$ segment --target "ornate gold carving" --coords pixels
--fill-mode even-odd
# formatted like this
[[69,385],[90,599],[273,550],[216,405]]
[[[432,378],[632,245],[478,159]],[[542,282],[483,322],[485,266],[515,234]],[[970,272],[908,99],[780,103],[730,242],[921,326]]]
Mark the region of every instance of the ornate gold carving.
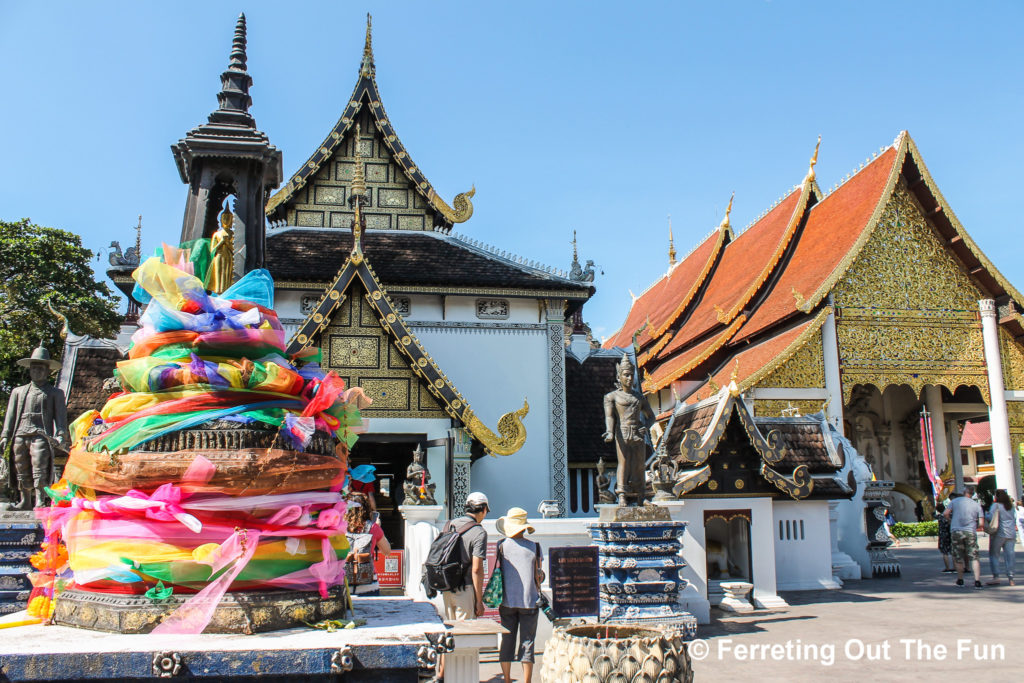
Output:
[[907,384],[918,393],[927,384],[944,386],[952,391],[961,385],[977,385],[988,402],[988,387],[980,323],[977,318],[977,303],[980,293],[932,231],[912,195],[900,184],[883,210],[872,235],[833,292],[835,304],[840,311],[836,324],[845,402],[849,401],[855,384],[871,384],[881,389],[890,384]]
[[707,486],[709,490],[713,491],[717,490],[719,486],[717,481],[713,480],[709,480]]
[[1001,350],[1001,358],[1005,389],[1010,390],[1024,390],[1024,348],[1012,339],[1010,335],[1000,328]]
[[381,340],[377,337],[357,336],[347,334],[341,335],[328,333],[328,366],[334,368],[380,368],[380,344]]
[[1021,453],[1021,447],[1024,442],[1024,402],[1014,401],[1008,401],[1007,406],[1012,457],[1019,457]]
[[794,469],[791,477],[787,477],[769,467],[767,463],[762,463],[761,470],[762,476],[784,493],[795,499],[803,499],[810,495],[813,490],[813,481],[805,465],[800,465]]
[[446,218],[454,223],[460,223],[468,221],[473,213],[473,206],[471,200],[475,193],[475,186],[473,186],[470,191],[464,193],[460,193],[453,199],[454,209],[436,194],[432,187],[428,193],[428,201]]
[[410,400],[410,379],[392,378],[364,378],[360,380],[360,385],[364,391],[373,401],[372,408],[377,411],[383,410],[396,411],[409,411],[411,407]]
[[794,408],[802,415],[810,415],[822,411],[828,402],[827,400],[807,399],[788,400],[770,399],[754,399],[753,404],[753,413],[759,417],[778,417],[787,416],[786,411]]
[[806,343],[781,365],[757,383],[757,387],[788,388],[819,388],[824,387],[824,365],[821,334],[820,329],[813,333]]
[[[673,487],[672,491],[676,498],[680,498],[687,493],[693,490],[710,479],[711,470],[710,465],[705,465],[699,469],[681,473],[677,477],[677,482]],[[708,483],[708,488],[712,490],[717,489],[717,482],[713,482]]]
[[734,480],[734,486],[737,490],[741,490],[745,487],[745,483],[742,479],[738,478]]
[[484,447],[487,452],[492,455],[510,455],[518,451],[524,445],[527,434],[521,419],[529,413],[529,404],[524,400],[523,408],[503,415],[498,422],[498,431],[500,436],[495,434],[467,407],[463,415],[463,420],[468,430]]
[[739,388],[742,392],[756,386],[769,386],[762,383],[764,378],[768,377],[795,355],[799,351],[809,344],[816,337],[819,341],[817,345],[820,353],[820,329],[826,319],[832,312],[831,306],[826,306],[812,319],[805,330],[773,360],[756,371],[740,383]]

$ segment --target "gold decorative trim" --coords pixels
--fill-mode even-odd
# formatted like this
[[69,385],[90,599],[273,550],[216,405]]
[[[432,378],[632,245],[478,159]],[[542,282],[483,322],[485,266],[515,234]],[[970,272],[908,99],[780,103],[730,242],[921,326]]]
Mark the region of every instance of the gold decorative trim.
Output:
[[[719,226],[717,239],[707,260],[702,270],[687,293],[680,301],[676,308],[663,325],[653,330],[651,336],[655,338],[660,338],[678,318],[692,301],[714,266],[717,262],[727,241],[727,237],[731,236],[731,230],[727,221],[723,221],[723,225]],[[667,339],[661,346],[668,344]]]
[[680,377],[702,364],[730,340],[735,335],[746,320],[746,315],[744,314],[736,318],[709,347],[690,362],[670,374],[665,378],[652,382],[649,378],[641,385],[645,393],[653,393],[667,386]]
[[743,380],[739,386],[741,391],[746,391],[755,386],[763,379],[785,363],[798,351],[813,338],[820,329],[826,319],[833,311],[832,306],[825,306],[811,321],[807,328],[781,353],[770,362]]
[[800,465],[795,468],[790,479],[769,467],[767,463],[763,463],[761,469],[761,475],[784,493],[797,500],[808,497],[812,492],[814,487],[813,480],[810,476],[805,465]]
[[676,498],[680,498],[684,495],[694,490],[709,480],[711,472],[710,465],[705,465],[699,469],[689,472],[685,472],[677,477],[677,482],[673,487],[672,491]]
[[903,162],[907,153],[909,136],[903,131],[897,141],[896,152],[888,179],[873,212],[869,218],[865,227],[854,244],[816,291],[806,298],[804,306],[809,310],[813,309],[826,297],[856,259],[862,249],[866,245],[872,234],[888,203],[890,197],[902,172]]
[[[380,283],[368,259],[364,257],[358,264],[351,258],[346,260],[330,287],[310,314],[297,330],[287,349],[289,353],[295,353],[308,344],[327,328],[333,315],[346,297],[344,293],[357,276],[368,293],[365,299],[395,347],[407,360],[412,371],[449,416],[461,422],[490,455],[511,455],[522,447],[526,439],[526,429],[522,422],[530,408],[525,399],[521,409],[502,415],[498,422],[498,435],[490,430],[475,415],[468,402],[440,369],[394,306],[387,292]],[[338,292],[339,297],[332,297],[329,292]],[[320,315],[322,322],[315,321],[315,315]]]
[[[387,288],[389,292],[395,294],[428,294],[458,296],[497,296],[527,298],[560,298],[574,300],[585,300],[590,296],[586,289],[577,290],[518,289],[494,287],[460,287],[398,285]],[[322,289],[331,284],[330,280],[313,281],[284,280],[275,282],[275,289],[282,290],[299,290]]]

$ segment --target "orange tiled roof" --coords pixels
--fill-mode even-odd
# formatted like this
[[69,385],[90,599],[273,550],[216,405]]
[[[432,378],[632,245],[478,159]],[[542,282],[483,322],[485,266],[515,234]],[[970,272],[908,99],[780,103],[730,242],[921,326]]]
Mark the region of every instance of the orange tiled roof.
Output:
[[604,348],[623,347],[632,344],[632,335],[650,319],[650,325],[637,339],[642,348],[661,335],[664,330],[681,312],[691,300],[711,269],[726,240],[727,231],[719,229],[709,235],[675,267],[645,291],[633,304],[625,322],[618,332],[604,342]]
[[664,359],[691,344],[718,325],[731,322],[775,267],[798,224],[810,190],[808,182],[794,190],[769,212],[726,247],[713,276],[699,302],[685,323],[658,357]]
[[[712,381],[719,386],[727,386],[730,381],[735,381],[741,392],[753,386],[765,376],[787,360],[808,341],[821,326],[831,309],[827,307],[817,315],[755,345],[739,347],[739,351],[727,360],[712,377]],[[714,394],[709,384],[705,384],[689,397],[701,400],[708,398]]]
[[705,340],[657,366],[656,370],[643,382],[643,390],[647,393],[655,392],[668,385],[677,378],[696,368],[729,341],[746,320],[745,316],[741,315],[721,333],[710,337]]
[[[788,316],[801,310],[808,312],[809,306],[799,309],[794,291],[810,300],[851,253],[857,248],[862,237],[870,228],[878,210],[882,208],[902,164],[903,155],[897,153],[896,147],[891,147],[840,187],[811,208],[804,228],[779,280],[770,294],[751,316],[749,321],[737,336],[737,341],[767,329]],[[817,299],[807,303],[817,305]]]

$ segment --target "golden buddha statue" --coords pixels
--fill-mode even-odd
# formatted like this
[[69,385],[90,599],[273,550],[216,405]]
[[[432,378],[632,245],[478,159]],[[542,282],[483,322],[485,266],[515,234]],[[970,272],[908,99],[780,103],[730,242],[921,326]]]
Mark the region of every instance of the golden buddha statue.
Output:
[[233,281],[234,261],[233,230],[233,216],[229,207],[230,198],[225,203],[224,209],[219,217],[220,227],[211,238],[211,245],[212,259],[205,283],[207,289],[216,294],[220,294],[230,287]]

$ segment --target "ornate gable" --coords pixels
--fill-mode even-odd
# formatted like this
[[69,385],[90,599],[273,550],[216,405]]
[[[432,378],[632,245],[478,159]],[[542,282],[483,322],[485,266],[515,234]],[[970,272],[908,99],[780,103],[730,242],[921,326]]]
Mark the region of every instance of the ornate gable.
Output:
[[409,155],[387,116],[377,88],[372,48],[370,19],[368,14],[366,41],[358,80],[349,101],[340,118],[319,147],[291,178],[286,185],[267,202],[266,211],[271,221],[302,227],[347,228],[353,216],[347,205],[355,160],[355,140],[358,139],[361,155],[366,164],[367,198],[365,216],[368,229],[431,230],[435,227],[450,229],[453,223],[466,222],[473,213],[471,199],[476,190],[456,195],[452,207],[438,196],[431,184]]
[[929,225],[919,204],[902,182],[896,186],[868,240],[831,291],[837,311],[837,332],[844,399],[848,402],[855,384],[872,384],[880,388],[892,384],[906,384],[918,392],[927,384],[942,385],[953,391],[960,385],[977,385],[988,401],[988,386],[977,302],[983,296]]

